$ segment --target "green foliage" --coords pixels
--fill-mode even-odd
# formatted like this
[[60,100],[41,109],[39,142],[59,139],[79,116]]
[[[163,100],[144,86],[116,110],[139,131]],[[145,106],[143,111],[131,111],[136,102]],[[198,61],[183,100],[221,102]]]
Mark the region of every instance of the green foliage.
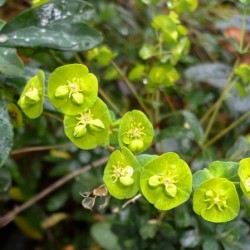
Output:
[[58,68],[50,75],[48,82],[48,94],[51,102],[55,107],[60,109],[64,114],[71,115],[76,115],[85,110],[91,107],[95,102],[97,100],[98,82],[95,76],[89,72],[87,67],[83,65],[77,64],[70,65],[66,65]]
[[186,201],[189,197],[191,193],[192,185],[192,175],[190,170],[188,166],[185,161],[181,160],[176,153],[167,153],[160,156],[146,164],[142,171],[141,175],[140,180],[141,189],[143,194],[150,203],[154,204],[155,207],[161,210],[168,210],[178,206]]

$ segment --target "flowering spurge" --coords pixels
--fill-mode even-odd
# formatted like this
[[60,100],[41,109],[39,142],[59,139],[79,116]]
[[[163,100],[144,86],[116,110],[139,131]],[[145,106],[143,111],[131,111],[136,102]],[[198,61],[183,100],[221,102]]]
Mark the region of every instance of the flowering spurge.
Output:
[[43,110],[44,90],[44,79],[45,79],[43,71],[39,70],[37,74],[28,81],[18,101],[18,104],[22,110],[29,118],[34,119],[38,117],[42,114]]
[[65,133],[70,140],[77,146],[82,149],[91,149],[103,144],[108,139],[109,133],[109,129],[111,121],[109,111],[105,103],[98,98],[94,104],[91,108],[86,108],[74,116],[65,115],[64,120],[64,127]]
[[238,174],[240,178],[240,186],[243,192],[247,197],[249,200],[250,198],[250,158],[245,158],[240,161],[239,164]]
[[133,197],[138,192],[139,188],[139,176],[140,174],[139,165],[134,155],[130,152],[131,151],[124,146],[121,151],[117,150],[110,155],[109,160],[105,168],[103,180],[110,194],[114,197],[118,199],[127,199]]
[[190,169],[185,161],[179,158],[178,154],[170,152],[157,157],[145,165],[141,173],[140,180],[140,184],[142,193],[148,201],[154,205],[157,209],[164,210],[168,210],[178,206],[186,201],[190,196],[192,188],[192,175]]
[[150,145],[153,139],[154,133],[153,127],[152,125],[144,113],[138,110],[132,110],[134,111],[127,112],[122,118],[120,122],[119,132],[118,133],[119,143],[120,147],[127,146],[130,150],[130,151],[137,154],[142,152],[147,149]]
[[228,180],[224,178],[213,178],[204,182],[198,186],[194,193],[193,198],[193,209],[197,214],[202,216],[205,220],[216,223],[225,222],[232,220],[237,216],[240,208],[239,198],[234,184]]
[[62,112],[67,115],[76,115],[86,108],[90,108],[95,102],[97,98],[98,88],[98,83],[97,79],[94,74],[90,73],[89,72],[87,67],[83,65],[79,64],[68,64],[58,68],[53,72],[51,74],[48,81],[48,95],[52,104]]

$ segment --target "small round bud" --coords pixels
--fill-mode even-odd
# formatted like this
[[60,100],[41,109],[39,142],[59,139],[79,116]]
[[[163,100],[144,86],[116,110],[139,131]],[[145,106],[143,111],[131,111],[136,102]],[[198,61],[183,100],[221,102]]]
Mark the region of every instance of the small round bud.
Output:
[[121,183],[122,184],[125,186],[129,186],[133,184],[134,182],[133,178],[132,178],[128,175],[127,175],[120,177],[119,180]]
[[61,99],[66,98],[69,94],[69,87],[66,85],[61,85],[63,86],[59,86],[55,91],[55,92],[54,96],[59,99]]
[[129,147],[130,150],[135,153],[139,153],[143,148],[144,146],[144,142],[142,140],[138,139],[135,139],[131,141],[128,147]]
[[78,92],[74,93],[72,95],[72,101],[77,105],[82,105],[84,101],[84,97],[83,94],[82,94]]
[[39,92],[37,88],[33,88],[32,90],[26,92],[25,95],[25,99],[26,103],[33,104],[34,104],[40,101],[40,99]]
[[161,176],[157,175],[153,175],[155,176],[150,177],[148,181],[148,184],[152,187],[156,187],[160,185],[161,184],[162,184]]
[[169,185],[165,185],[165,189],[168,195],[173,198],[175,197],[177,192],[177,188],[176,185],[172,184],[167,184]]
[[79,138],[84,136],[87,132],[86,125],[77,125],[74,129],[74,130],[73,134],[75,138]]

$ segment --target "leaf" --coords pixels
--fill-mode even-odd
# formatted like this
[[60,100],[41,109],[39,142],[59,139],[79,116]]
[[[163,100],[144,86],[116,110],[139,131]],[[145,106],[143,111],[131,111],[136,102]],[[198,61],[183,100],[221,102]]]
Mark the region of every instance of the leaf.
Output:
[[221,248],[219,242],[215,239],[211,237],[207,237],[209,238],[206,238],[202,245],[202,249],[205,250],[221,250]]
[[[107,139],[109,135],[109,129],[111,121],[110,114],[108,109],[106,105],[101,99],[97,98],[97,100],[91,108],[84,112],[76,116],[71,116],[65,115],[64,120],[64,130],[68,138],[78,147],[84,149],[91,149],[104,144]],[[92,119],[97,119],[101,120],[104,126],[104,129],[94,131],[92,127],[91,128],[87,121],[85,125],[84,133],[82,133],[81,129],[83,129],[82,124],[86,120],[90,120]],[[76,134],[76,131],[78,132],[80,133]],[[79,132],[78,129],[80,128]]]
[[239,174],[240,180],[240,186],[242,190],[246,197],[250,200],[250,158],[243,158],[239,163],[238,176]]
[[39,231],[34,227],[31,224],[25,217],[20,216],[16,216],[14,220],[15,223],[22,232],[29,237],[36,240],[42,240],[43,236],[40,231]]
[[107,223],[95,223],[91,228],[91,234],[94,239],[105,249],[110,250],[119,250],[120,248],[118,244],[118,238],[111,230],[111,224]]
[[[133,110],[128,112],[121,118],[120,125],[118,134],[118,138],[120,147],[128,147],[134,153],[140,153],[146,150],[151,144],[153,139],[154,133],[153,127],[151,123],[143,112],[138,110]],[[142,143],[138,144],[140,140]]]
[[[122,151],[117,150],[113,152],[110,156],[107,164],[104,170],[103,180],[110,194],[114,197],[118,199],[127,199],[132,197],[136,195],[139,190],[139,178],[140,172],[139,165],[134,155],[130,151],[130,150],[123,146]],[[126,178],[130,181],[129,186],[122,178]],[[131,170],[127,174],[126,169]]]
[[[50,75],[48,81],[48,95],[50,100],[54,107],[60,109],[61,112],[67,115],[76,115],[82,112],[86,109],[92,107],[97,99],[98,85],[97,79],[94,74],[90,73],[88,69],[85,65],[79,64],[69,64],[56,68]],[[74,97],[73,94],[79,94],[83,97],[80,101]]]
[[44,219],[41,223],[41,227],[44,229],[47,229],[53,227],[63,220],[67,219],[68,217],[69,216],[65,213],[54,213],[52,214],[48,217]]
[[18,101],[18,104],[22,110],[25,114],[27,116],[31,119],[34,119],[38,117],[42,114],[43,110],[43,104],[45,92],[45,83],[44,85],[45,77],[43,70],[39,70],[37,74],[30,79],[29,80],[25,86],[23,91]]
[[0,193],[6,192],[10,187],[11,185],[11,176],[8,170],[4,168],[1,168],[0,171]]
[[63,191],[64,192],[61,192],[50,197],[46,205],[47,210],[51,212],[51,211],[55,211],[63,207],[67,201],[68,197],[69,196],[67,192]]
[[209,165],[208,169],[211,175],[215,176],[213,177],[225,178],[231,181],[235,182],[239,181],[238,173],[238,169],[239,165],[237,162],[230,162],[214,161]]
[[206,220],[211,222],[218,223],[230,221],[234,219],[239,213],[240,205],[239,198],[234,184],[228,180],[224,178],[213,178],[204,182],[198,186],[194,193],[193,198],[193,208],[194,212],[202,216]]
[[142,193],[148,201],[154,205],[157,209],[164,210],[168,210],[178,206],[186,201],[189,197],[191,193],[192,185],[192,175],[190,169],[185,161],[179,158],[179,156],[175,153],[169,152],[171,153],[166,153],[149,162],[144,168],[141,173],[140,180],[140,184]]
[[15,49],[7,48],[0,47],[0,72],[6,75],[11,76],[17,76],[23,73],[24,67],[22,62],[20,58],[17,56],[16,51]]
[[185,77],[190,81],[192,81],[198,83],[207,83],[214,87],[221,89],[225,86],[229,75],[232,70],[233,69],[229,66],[218,62],[216,63],[204,63],[189,67],[185,72]]
[[208,180],[214,177],[209,171],[206,167],[205,169],[197,171],[197,172],[193,174],[193,189],[196,190],[199,185],[207,180]]
[[198,143],[201,143],[204,138],[204,133],[203,129],[196,116],[192,113],[190,111],[184,110],[183,112],[182,110],[183,117],[184,115],[185,121],[186,123],[184,124],[185,126],[186,127],[193,132],[195,141]]
[[1,98],[1,95],[0,97],[0,167],[3,165],[9,156],[13,142],[13,128],[11,122],[10,123],[8,112],[5,103]]
[[6,2],[6,0],[0,0],[0,7],[4,5]]
[[72,1],[56,0],[40,6],[36,8],[32,8],[21,13],[4,26],[0,33],[0,41],[2,46],[13,47],[35,47],[40,46],[54,49],[75,51],[88,50],[100,44],[102,40],[102,36],[94,29],[88,26],[85,22],[89,20],[94,14],[94,9],[92,5],[84,1],[80,0]]

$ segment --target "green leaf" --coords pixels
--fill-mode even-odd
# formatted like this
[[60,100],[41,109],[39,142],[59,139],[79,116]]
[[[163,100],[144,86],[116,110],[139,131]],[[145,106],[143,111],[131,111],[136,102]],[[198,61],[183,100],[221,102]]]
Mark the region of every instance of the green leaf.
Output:
[[214,177],[206,167],[205,169],[197,171],[197,172],[193,174],[193,189],[196,190],[199,185],[204,182]]
[[17,56],[16,51],[15,49],[7,48],[0,47],[0,72],[8,76],[17,76],[23,73],[24,67],[23,63],[19,57]]
[[0,7],[4,5],[6,2],[6,0],[0,0]]
[[95,223],[91,228],[91,234],[94,239],[99,243],[102,248],[109,250],[119,250],[120,248],[118,244],[118,238],[116,234],[112,232],[111,228],[111,224],[110,224],[106,222],[104,223]]
[[134,110],[126,113],[122,118],[120,122],[120,125],[118,134],[118,138],[120,147],[121,147],[125,146],[130,148],[130,150],[134,153],[140,153],[146,150],[150,145],[153,139],[154,133],[153,127],[152,125],[144,113],[138,110]]
[[[149,162],[144,168],[141,173],[140,180],[140,184],[142,193],[149,202],[153,204],[157,209],[164,210],[168,210],[178,206],[186,201],[189,197],[191,193],[192,187],[192,175],[190,169],[185,161],[179,158],[179,156],[175,153],[169,152],[171,153],[166,153]],[[155,180],[157,176],[158,180]]]
[[0,167],[3,166],[3,165],[8,158],[10,153],[13,142],[13,128],[11,122],[10,122],[8,113],[7,108],[4,101],[2,99],[0,95]]
[[[122,151],[116,150],[110,155],[109,160],[105,168],[104,173],[103,179],[106,186],[108,190],[111,195],[118,199],[127,199],[133,197],[138,192],[139,188],[139,182],[140,168],[138,163],[134,155],[130,151],[130,150],[123,146]],[[128,179],[130,182],[128,186],[123,182],[123,179]],[[128,168],[129,172],[125,170]]]
[[153,45],[146,43],[144,44],[143,45],[139,52],[139,56],[144,60],[146,60],[156,55],[157,51]]
[[[82,149],[91,149],[101,145],[106,141],[109,135],[109,129],[111,121],[110,114],[106,104],[98,98],[94,104],[91,108],[87,109],[83,112],[79,113],[78,115],[74,116],[65,115],[64,120],[64,130],[68,138],[78,147]],[[99,129],[93,130],[91,126],[90,122],[95,119],[99,119],[102,123],[104,125],[103,129]],[[81,132],[82,129],[84,129],[84,133]]]
[[214,161],[209,165],[208,169],[211,175],[215,176],[213,177],[225,178],[231,181],[235,182],[239,181],[238,172],[238,170],[239,164],[235,162],[230,162]]
[[233,220],[238,214],[240,207],[239,198],[234,184],[226,179],[224,178],[213,178],[204,182],[198,186],[194,193],[193,198],[193,209],[197,214],[202,216],[205,220],[212,222],[217,223],[225,222]]
[[36,8],[32,8],[21,13],[3,27],[0,33],[0,41],[2,46],[13,47],[35,47],[40,46],[62,50],[80,51],[84,50],[88,50],[100,44],[102,40],[102,36],[97,31],[90,27],[84,22],[88,21],[94,14],[94,9],[92,5],[84,1],[80,0],[70,1],[56,0],[40,6]]
[[239,163],[238,176],[239,174],[240,180],[240,186],[242,190],[246,197],[250,200],[250,158],[243,158]]
[[186,127],[193,132],[195,141],[200,144],[204,138],[204,132],[202,127],[197,118],[194,114],[187,110],[183,110],[185,111],[182,111],[182,115],[184,116],[185,120],[186,123],[184,124],[185,126]]
[[31,119],[34,119],[38,117],[42,114],[43,110],[43,104],[45,92],[45,88],[44,84],[45,78],[43,71],[39,70],[37,74],[28,81],[18,101],[18,105],[20,106],[22,110],[25,114],[27,116]]
[[0,171],[0,193],[6,192],[10,187],[11,185],[11,176],[8,170],[4,168],[1,168]]
[[202,245],[202,249],[205,250],[221,250],[220,244],[219,244],[218,240],[215,239],[211,237],[207,238],[206,238]]
[[98,85],[97,79],[94,74],[90,73],[88,69],[85,65],[79,64],[69,64],[56,68],[50,75],[48,82],[48,95],[51,102],[55,107],[61,110],[64,114],[71,115],[76,115],[82,112],[87,108],[91,108],[97,99]]
[[62,192],[56,194],[52,196],[51,196],[47,202],[46,206],[47,210],[51,212],[56,211],[65,205],[66,202],[69,196],[67,192],[66,191],[62,191]]
[[4,26],[6,23],[5,21],[0,19],[0,32],[1,30]]

